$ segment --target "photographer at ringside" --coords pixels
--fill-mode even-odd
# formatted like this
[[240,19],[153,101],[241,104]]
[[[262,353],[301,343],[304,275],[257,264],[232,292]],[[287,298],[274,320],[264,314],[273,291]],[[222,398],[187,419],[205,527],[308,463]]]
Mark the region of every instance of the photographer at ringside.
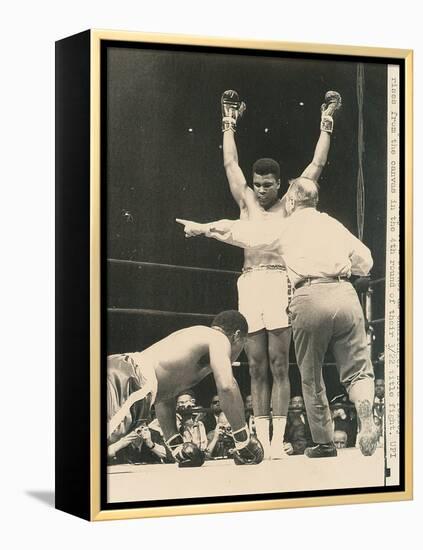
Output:
[[284,436],[284,450],[287,455],[303,455],[306,448],[312,445],[312,438],[308,421],[305,408],[304,401],[302,396],[297,395],[291,398],[289,410],[287,418],[287,424]]
[[207,434],[208,444],[206,450],[206,459],[214,459],[231,458],[235,449],[235,445],[232,433],[231,427],[224,413],[222,411],[218,417],[218,421],[215,429],[211,431]]
[[118,464],[152,464],[165,462],[173,462],[171,454],[164,442],[162,437],[158,431],[149,428],[147,424],[147,420],[141,420],[136,428],[111,446],[113,453],[110,453],[108,461],[109,465]]
[[201,451],[205,451],[207,447],[207,434],[203,422],[198,419],[199,411],[203,410],[194,406],[195,400],[194,402],[195,396],[191,391],[186,391],[179,395],[176,402],[177,424],[178,429],[183,439],[184,443],[195,443]]
[[203,422],[207,434],[215,429],[217,424],[219,415],[222,411],[220,404],[220,399],[218,394],[214,394],[210,402],[210,406],[208,410],[207,410],[199,416],[199,420]]

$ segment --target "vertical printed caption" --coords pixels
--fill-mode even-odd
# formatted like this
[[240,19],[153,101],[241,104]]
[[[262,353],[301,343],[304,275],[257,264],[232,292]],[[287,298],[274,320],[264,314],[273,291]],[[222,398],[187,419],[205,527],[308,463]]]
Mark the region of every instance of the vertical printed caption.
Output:
[[385,486],[399,485],[400,480],[400,335],[400,226],[399,212],[400,208],[400,118],[400,80],[399,65],[388,65],[387,136],[387,215],[386,258],[386,294],[385,317],[385,443],[386,468],[385,479]]

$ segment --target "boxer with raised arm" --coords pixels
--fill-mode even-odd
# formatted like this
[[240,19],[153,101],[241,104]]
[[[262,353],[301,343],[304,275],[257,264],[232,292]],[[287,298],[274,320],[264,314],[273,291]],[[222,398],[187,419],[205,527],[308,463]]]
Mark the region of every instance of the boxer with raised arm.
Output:
[[263,459],[263,450],[260,443],[250,434],[246,423],[242,398],[232,371],[232,362],[236,360],[244,346],[248,327],[245,319],[238,311],[224,311],[216,316],[210,327],[198,325],[176,331],[143,351],[109,356],[107,362],[108,458],[113,459],[117,452],[136,438],[136,426],[141,418],[146,418],[153,403],[167,445],[180,466],[201,466],[205,456],[194,444],[184,444],[176,424],[176,395],[197,384],[209,374],[213,373],[222,409],[231,424],[236,449],[234,457],[236,464],[258,464]]
[[[289,352],[291,337],[290,321],[287,311],[290,295],[290,286],[283,259],[278,249],[248,249],[244,251],[243,272],[238,281],[238,309],[247,319],[249,330],[246,348],[251,378],[251,390],[257,434],[265,450],[265,458],[281,459],[284,455],[282,445],[290,396],[289,372]],[[252,171],[252,187],[248,187],[246,179],[239,165],[235,134],[238,120],[246,109],[245,103],[241,102],[236,91],[230,90],[223,93],[221,100],[223,141],[223,161],[231,192],[240,209],[240,219],[255,221],[279,220],[286,217],[285,197],[279,198],[280,178],[280,165],[274,159],[262,158],[254,163]],[[341,107],[341,96],[336,92],[326,92],[321,111],[321,130],[312,161],[300,176],[317,181],[327,160],[333,126],[333,115]],[[271,446],[269,435],[269,418],[271,407],[273,414],[273,442]],[[273,379],[272,387],[270,381],[270,372]]]

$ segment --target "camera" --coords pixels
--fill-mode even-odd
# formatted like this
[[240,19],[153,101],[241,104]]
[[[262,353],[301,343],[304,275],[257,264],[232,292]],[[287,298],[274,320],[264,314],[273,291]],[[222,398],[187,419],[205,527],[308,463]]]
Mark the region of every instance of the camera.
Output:
[[176,413],[180,415],[183,419],[189,418],[195,415],[197,417],[199,414],[204,412],[204,409],[201,407],[189,405],[187,406],[181,405],[176,408]]
[[219,428],[218,442],[215,451],[214,458],[229,458],[232,454],[233,450],[235,446],[234,440],[232,434],[232,430],[230,426],[224,426],[220,425]]
[[193,413],[193,407],[190,405],[186,406],[182,405],[176,408],[176,412],[183,418],[191,417]]
[[230,426],[220,426],[219,429],[220,430],[219,434],[219,438],[223,440],[228,439],[232,440],[232,430]]
[[143,429],[148,427],[148,424],[146,419],[142,419],[142,420],[137,421],[134,431],[139,435],[141,435]]

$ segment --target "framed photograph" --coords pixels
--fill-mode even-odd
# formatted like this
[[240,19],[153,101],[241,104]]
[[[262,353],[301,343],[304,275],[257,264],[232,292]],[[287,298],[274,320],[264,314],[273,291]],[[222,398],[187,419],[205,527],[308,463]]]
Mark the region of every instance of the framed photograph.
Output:
[[99,520],[412,499],[412,51],[406,50],[252,41],[92,30],[56,42],[56,507],[89,520]]

